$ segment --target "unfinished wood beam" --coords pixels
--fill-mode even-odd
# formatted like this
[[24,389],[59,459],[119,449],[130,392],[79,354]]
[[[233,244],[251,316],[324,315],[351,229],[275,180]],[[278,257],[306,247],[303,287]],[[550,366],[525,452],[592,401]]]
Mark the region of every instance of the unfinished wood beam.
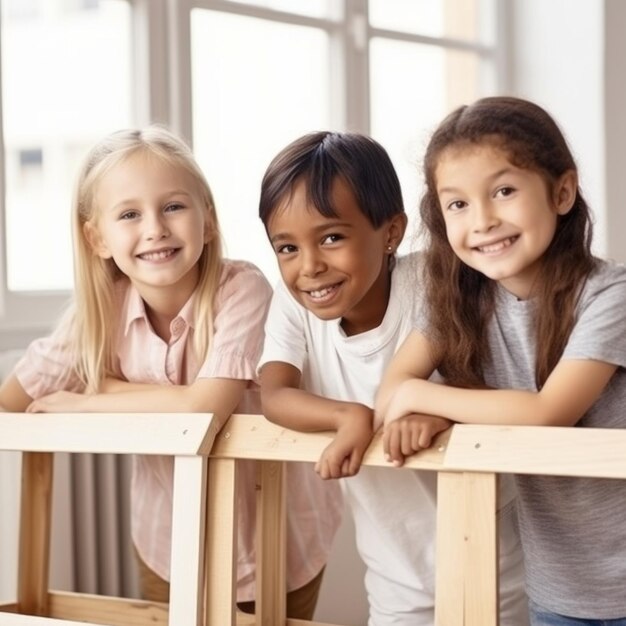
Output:
[[48,615],[48,592],[52,501],[53,454],[45,452],[23,452],[22,457],[22,465],[20,525],[18,557],[18,584],[17,601],[20,612],[38,616]]

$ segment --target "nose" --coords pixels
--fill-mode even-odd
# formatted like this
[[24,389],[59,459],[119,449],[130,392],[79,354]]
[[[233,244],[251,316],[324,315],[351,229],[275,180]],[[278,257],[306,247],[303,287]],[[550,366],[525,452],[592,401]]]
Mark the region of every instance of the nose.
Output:
[[147,214],[145,218],[146,222],[146,226],[145,235],[147,240],[153,241],[165,238],[170,234],[165,217],[160,211]]
[[323,259],[323,255],[316,249],[301,249],[301,274],[307,277],[315,277],[326,270],[326,264]]
[[489,202],[481,202],[474,205],[472,213],[473,221],[472,227],[475,232],[486,232],[498,225],[500,221],[496,211]]

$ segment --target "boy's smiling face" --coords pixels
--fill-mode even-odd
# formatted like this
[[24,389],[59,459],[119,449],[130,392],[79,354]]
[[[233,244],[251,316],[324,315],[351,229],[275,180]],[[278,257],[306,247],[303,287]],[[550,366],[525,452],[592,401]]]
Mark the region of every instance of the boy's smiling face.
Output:
[[266,225],[270,241],[276,253],[282,278],[292,294],[299,303],[322,320],[341,319],[341,325],[347,335],[358,334],[376,327],[382,322],[388,303],[390,280],[388,268],[390,258],[401,241],[406,224],[405,214],[398,214],[376,229],[362,212],[349,185],[338,176],[332,184],[331,200],[338,217],[325,217],[308,201],[305,180],[298,181],[284,203],[276,208]]

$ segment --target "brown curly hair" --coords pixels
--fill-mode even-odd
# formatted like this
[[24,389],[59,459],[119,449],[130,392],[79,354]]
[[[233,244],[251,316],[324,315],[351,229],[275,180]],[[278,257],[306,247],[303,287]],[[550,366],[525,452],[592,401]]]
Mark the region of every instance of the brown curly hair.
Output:
[[[426,191],[421,200],[422,234],[426,239],[424,285],[431,331],[435,343],[440,372],[449,384],[465,387],[484,387],[484,366],[490,361],[487,330],[494,308],[495,282],[462,262],[454,253],[448,241],[442,210],[437,193],[436,170],[442,155],[447,149],[487,145],[503,151],[514,166],[536,172],[543,177],[550,190],[564,173],[577,170],[574,159],[561,130],[549,114],[537,104],[515,97],[489,97],[456,109],[443,120],[430,139],[424,161]],[[592,230],[590,210],[578,187],[574,203],[568,214],[559,215],[555,236],[545,254],[533,295],[535,299],[536,347],[535,381],[539,390],[560,358],[574,325],[577,300],[581,289],[596,262],[590,251]]]

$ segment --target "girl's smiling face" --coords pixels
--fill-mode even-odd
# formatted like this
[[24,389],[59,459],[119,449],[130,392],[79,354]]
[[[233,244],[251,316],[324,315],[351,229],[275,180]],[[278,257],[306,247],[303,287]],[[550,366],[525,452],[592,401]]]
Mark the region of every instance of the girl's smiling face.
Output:
[[277,256],[280,271],[285,284],[298,302],[321,319],[328,320],[340,318],[343,329],[349,335],[364,332],[380,325],[387,308],[390,283],[388,261],[401,241],[406,223],[404,214],[396,215],[376,229],[362,212],[349,185],[339,177],[334,180],[332,188],[332,203],[338,217],[325,217],[310,204],[307,197],[305,181],[299,181],[284,204],[276,208],[268,221],[268,236]]
[[550,189],[546,181],[539,173],[513,165],[504,151],[494,146],[486,145],[447,148],[442,154],[435,171],[437,194],[445,222],[448,240],[454,252],[464,263],[488,277],[499,282],[509,291],[521,299],[529,297],[542,262],[542,258],[553,239],[557,226],[558,216],[566,214],[571,208],[575,199],[577,186],[576,173],[568,170]]
[[96,254],[103,258],[110,258],[131,281],[148,304],[152,298],[167,295],[183,306],[195,288],[199,276],[198,263],[205,244],[209,241],[209,215],[196,182],[186,170],[148,153],[138,152],[117,164],[103,176],[97,187],[95,200],[98,208],[95,220],[85,225],[85,233]]

